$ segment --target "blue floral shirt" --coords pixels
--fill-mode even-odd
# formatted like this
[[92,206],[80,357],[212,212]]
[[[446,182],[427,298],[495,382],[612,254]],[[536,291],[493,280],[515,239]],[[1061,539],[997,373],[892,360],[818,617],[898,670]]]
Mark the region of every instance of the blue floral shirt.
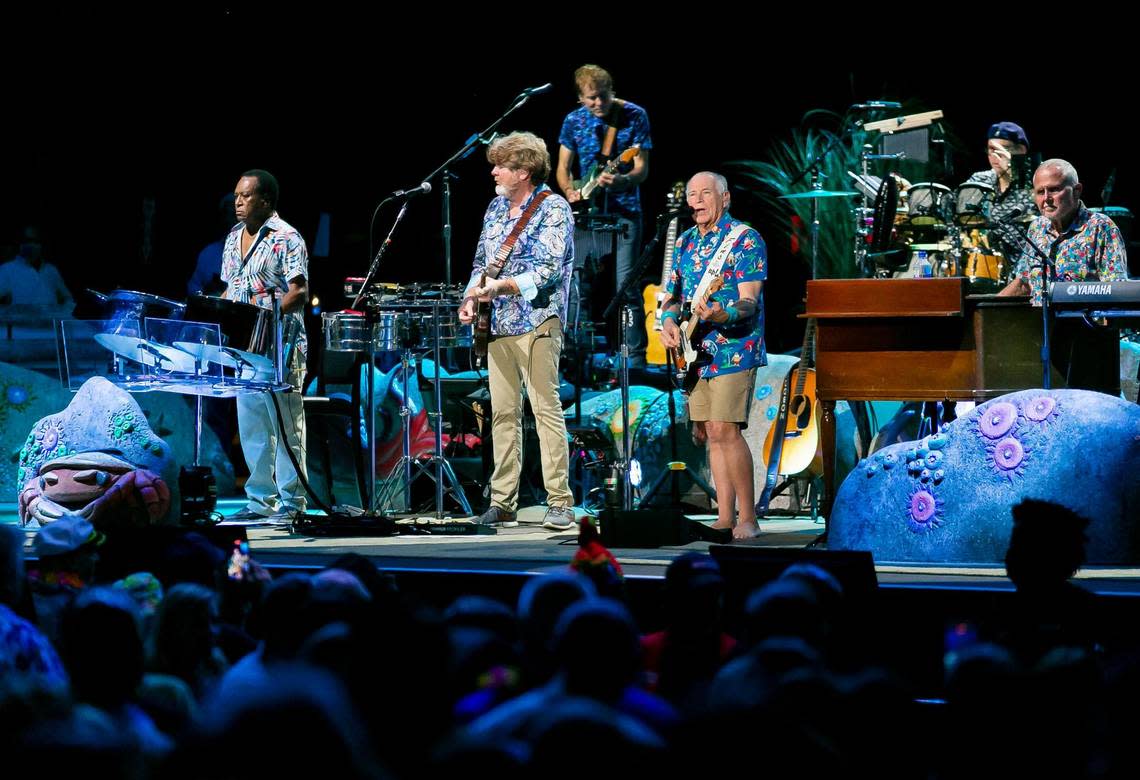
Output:
[[[1027,237],[1055,263],[1057,281],[1072,281],[1091,280],[1114,281],[1127,279],[1127,255],[1120,230],[1107,215],[1088,210],[1082,203],[1073,222],[1063,234],[1058,234],[1047,217],[1039,217],[1029,226]],[[1039,256],[1027,246],[1019,258],[1015,272],[1017,276],[1028,281],[1033,305],[1040,306],[1042,298],[1042,275]]]
[[[706,379],[767,365],[764,337],[764,307],[762,290],[757,302],[757,311],[753,317],[741,319],[730,325],[726,323],[704,323],[696,332],[704,334],[700,348],[711,356],[711,362],[700,369],[700,377]],[[691,301],[709,263],[713,258],[724,237],[740,223],[726,213],[703,238],[695,226],[682,234],[677,243],[669,289],[675,292],[680,283],[684,303]],[[766,281],[767,275],[766,245],[756,230],[748,228],[737,238],[720,271],[725,285],[708,299],[728,308],[739,299],[738,287],[741,283]]]
[[[579,179],[583,177],[599,157],[603,141],[608,127],[604,119],[597,117],[583,106],[566,115],[559,136],[559,144],[576,154],[579,173]],[[648,116],[644,109],[629,101],[624,101],[621,112],[612,154],[615,158],[634,144],[639,144],[642,150],[652,149]],[[624,191],[611,193],[601,189],[597,196],[604,211],[630,217],[638,217],[641,213],[639,189],[635,187]],[[632,163],[619,168],[619,173],[627,173],[632,167]]]
[[[240,238],[245,223],[236,224],[226,237],[222,255],[221,280],[228,285],[223,297],[242,303],[251,303],[263,308],[272,309],[273,292],[288,293],[290,280],[300,277],[308,278],[308,255],[306,246],[298,231],[280,218],[275,212],[263,225],[249,258],[243,263]],[[303,356],[307,354],[307,344],[302,310],[296,310],[285,316],[297,319],[300,327],[296,345],[297,352]]]
[[[529,332],[547,319],[557,316],[565,321],[570,281],[573,270],[574,242],[573,238],[574,224],[568,201],[552,192],[542,203],[517,240],[498,278],[514,278],[522,295],[498,296],[492,299],[491,334],[495,336],[515,336]],[[477,286],[489,260],[493,258],[521,216],[510,217],[510,200],[499,195],[490,204],[484,216],[483,226],[475,254],[472,274],[467,289]],[[538,192],[550,191],[550,186],[542,184],[521,207],[524,212]]]

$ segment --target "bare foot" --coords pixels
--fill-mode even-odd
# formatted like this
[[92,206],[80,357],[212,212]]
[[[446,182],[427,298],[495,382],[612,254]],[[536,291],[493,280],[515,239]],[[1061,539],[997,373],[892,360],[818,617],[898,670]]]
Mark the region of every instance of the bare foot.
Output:
[[725,522],[718,520],[713,523],[710,527],[716,530],[732,530],[732,525],[731,521]]
[[740,521],[733,529],[733,538],[736,540],[746,540],[758,537],[761,533],[757,523],[754,519],[750,521]]

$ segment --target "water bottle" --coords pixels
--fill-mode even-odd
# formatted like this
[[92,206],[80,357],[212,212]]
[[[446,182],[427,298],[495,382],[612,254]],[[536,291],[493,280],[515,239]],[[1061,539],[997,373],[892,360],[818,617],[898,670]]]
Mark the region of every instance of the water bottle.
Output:
[[926,251],[920,250],[918,253],[917,260],[914,272],[914,278],[928,278],[933,276],[933,269]]

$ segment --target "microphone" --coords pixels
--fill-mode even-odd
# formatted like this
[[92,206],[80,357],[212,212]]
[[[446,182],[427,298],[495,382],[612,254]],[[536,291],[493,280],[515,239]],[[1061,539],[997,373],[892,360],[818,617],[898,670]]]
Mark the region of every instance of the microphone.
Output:
[[894,101],[868,101],[868,102],[853,105],[851,108],[855,110],[862,110],[885,109],[889,108],[894,109],[901,108],[901,103]]
[[1001,220],[1003,222],[1010,222],[1016,220],[1026,214],[1026,209],[1021,207],[1017,207],[1010,210]]
[[392,193],[390,198],[395,199],[406,199],[420,195],[429,194],[432,190],[432,185],[428,182],[422,182],[418,187],[406,190],[398,190]]
[[537,87],[525,89],[521,94],[524,96],[529,97],[535,95],[544,93],[550,90],[552,86],[551,82]]

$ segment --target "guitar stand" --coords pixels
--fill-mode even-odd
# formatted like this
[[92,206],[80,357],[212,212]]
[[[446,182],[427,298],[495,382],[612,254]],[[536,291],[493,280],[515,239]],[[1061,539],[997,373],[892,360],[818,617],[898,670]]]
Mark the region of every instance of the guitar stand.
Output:
[[[808,479],[794,475],[787,477],[772,490],[769,499],[774,499],[789,488],[793,488],[793,499],[800,508],[803,506],[799,486],[807,481],[807,496],[810,502],[810,515],[813,523],[822,523],[818,510],[818,497],[821,486],[821,477],[812,477]],[[758,520],[770,518],[784,512],[769,509],[762,518],[758,517]],[[789,514],[796,515],[801,514],[792,509]]]

